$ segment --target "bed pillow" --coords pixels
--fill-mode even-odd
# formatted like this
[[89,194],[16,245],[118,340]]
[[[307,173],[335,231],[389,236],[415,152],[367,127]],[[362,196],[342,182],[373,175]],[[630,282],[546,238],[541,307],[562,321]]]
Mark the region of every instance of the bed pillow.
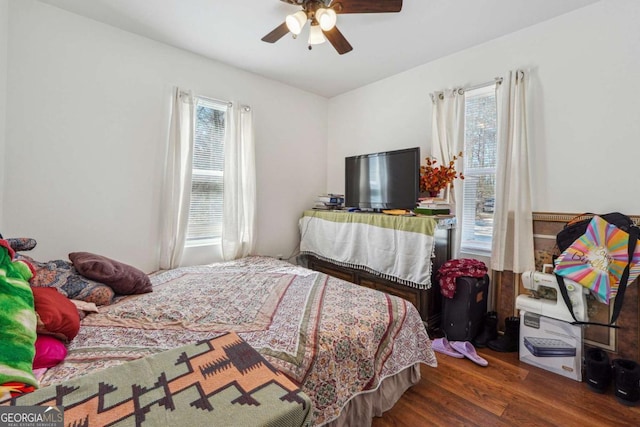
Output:
[[61,260],[56,260],[45,262],[40,262],[21,254],[16,254],[16,259],[24,260],[32,264],[35,270],[35,275],[30,281],[31,287],[54,287],[63,295],[69,298],[94,303],[99,306],[111,304],[115,295],[113,290],[105,284],[88,279],[78,273],[77,271],[69,261]]
[[22,251],[29,251],[36,247],[37,243],[35,239],[29,238],[9,238],[5,240],[9,243],[9,244],[12,249],[17,252]]
[[82,275],[87,278],[101,282],[110,286],[116,293],[125,295],[146,293],[152,291],[152,286],[149,277],[142,271],[134,267],[106,257],[87,252],[75,252],[68,255],[77,271]]
[[80,320],[78,312],[75,305],[67,298],[52,287],[32,287],[34,297],[35,307],[38,319],[37,333],[52,335],[64,341],[70,341],[78,334],[80,326]]
[[38,334],[35,343],[35,355],[33,363],[33,369],[50,368],[62,362],[66,356],[67,352],[66,346],[59,340],[51,336],[47,335]]

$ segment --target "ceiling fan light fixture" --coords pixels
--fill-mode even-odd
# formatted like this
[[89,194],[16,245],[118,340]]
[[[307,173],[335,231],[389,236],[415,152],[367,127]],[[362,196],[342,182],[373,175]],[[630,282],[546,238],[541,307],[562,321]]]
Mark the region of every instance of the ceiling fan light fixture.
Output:
[[287,16],[285,20],[287,27],[291,33],[295,35],[299,35],[303,28],[307,20],[307,16],[305,11],[301,10],[293,14]]
[[376,13],[396,13],[402,10],[403,0],[282,0],[280,1],[302,8],[297,12],[287,16],[284,22],[260,39],[267,43],[275,43],[287,34],[292,33],[294,40],[301,33],[307,21],[311,21],[309,31],[308,48],[312,50],[312,45],[323,43],[327,41],[331,44],[338,54],[342,55],[354,49],[336,25],[337,14]]
[[308,42],[309,45],[315,45],[324,43],[326,40],[321,28],[318,24],[312,24],[310,27],[309,37]]
[[332,29],[336,25],[337,19],[337,14],[333,9],[329,8],[318,8],[315,13],[315,17],[320,26],[323,31],[328,31]]

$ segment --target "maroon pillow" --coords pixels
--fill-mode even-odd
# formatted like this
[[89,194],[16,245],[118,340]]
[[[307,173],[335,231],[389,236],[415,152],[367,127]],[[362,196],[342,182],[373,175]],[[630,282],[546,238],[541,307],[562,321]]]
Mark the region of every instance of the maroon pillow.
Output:
[[134,267],[106,257],[86,252],[75,252],[69,254],[69,258],[78,272],[83,276],[89,279],[103,283],[111,287],[116,293],[125,295],[146,293],[152,291],[152,286],[149,277],[142,271]]

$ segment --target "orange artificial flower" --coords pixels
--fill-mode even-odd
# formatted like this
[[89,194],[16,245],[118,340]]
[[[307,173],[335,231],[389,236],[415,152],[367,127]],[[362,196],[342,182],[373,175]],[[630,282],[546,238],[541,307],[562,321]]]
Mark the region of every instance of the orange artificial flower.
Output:
[[426,165],[420,166],[420,192],[426,192],[435,193],[439,192],[449,185],[455,178],[465,179],[462,173],[458,173],[455,168],[455,160],[462,156],[462,151],[458,155],[453,157],[448,166],[438,165],[436,159],[430,157],[426,157]]

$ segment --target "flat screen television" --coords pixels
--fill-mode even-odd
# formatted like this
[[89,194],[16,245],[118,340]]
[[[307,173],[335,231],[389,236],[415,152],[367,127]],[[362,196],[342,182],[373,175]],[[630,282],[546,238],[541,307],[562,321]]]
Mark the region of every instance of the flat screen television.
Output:
[[412,209],[416,207],[419,191],[420,155],[420,147],[354,156],[345,158],[345,206],[370,210],[393,209]]

